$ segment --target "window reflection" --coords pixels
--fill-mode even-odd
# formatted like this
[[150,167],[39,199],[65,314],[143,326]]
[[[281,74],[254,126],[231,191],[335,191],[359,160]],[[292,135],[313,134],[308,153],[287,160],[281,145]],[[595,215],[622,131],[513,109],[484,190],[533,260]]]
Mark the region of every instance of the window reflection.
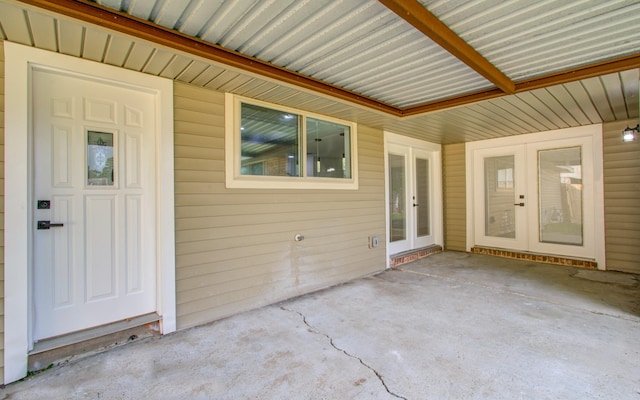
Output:
[[347,159],[350,153],[349,145],[350,141],[350,128],[347,126],[327,121],[310,118],[306,118],[307,142],[307,176],[327,177],[338,178],[351,178],[350,160]]
[[299,136],[300,116],[251,104],[243,103],[241,111],[241,175],[289,176],[300,176],[299,159]]

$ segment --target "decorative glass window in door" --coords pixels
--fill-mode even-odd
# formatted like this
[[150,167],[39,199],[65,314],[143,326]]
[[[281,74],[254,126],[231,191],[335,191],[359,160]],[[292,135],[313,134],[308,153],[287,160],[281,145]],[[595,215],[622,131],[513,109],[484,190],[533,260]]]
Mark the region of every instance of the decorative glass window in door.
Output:
[[114,186],[114,134],[109,132],[87,131],[87,166],[88,170],[87,177],[87,186]]

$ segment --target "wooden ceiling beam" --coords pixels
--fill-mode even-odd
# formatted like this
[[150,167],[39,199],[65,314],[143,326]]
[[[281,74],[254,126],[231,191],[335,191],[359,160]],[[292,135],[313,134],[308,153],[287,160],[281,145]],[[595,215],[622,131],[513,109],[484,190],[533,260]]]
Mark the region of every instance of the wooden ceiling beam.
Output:
[[621,57],[614,59],[586,65],[568,70],[561,71],[530,79],[520,81],[516,83],[516,93],[518,93],[571,82],[600,76],[620,72],[637,68],[640,68],[640,53],[630,55]]
[[262,77],[267,77],[315,92],[344,100],[372,109],[384,112],[396,116],[402,116],[401,110],[396,107],[342,88],[240,53],[158,25],[153,23],[122,12],[116,11],[87,0],[19,0],[20,2],[96,25],[193,55],[234,68],[253,73]]
[[384,5],[461,61],[491,82],[497,87],[507,94],[513,94],[515,91],[515,83],[505,75],[485,58],[416,0],[378,0]]
[[[640,68],[640,53],[578,67],[568,70],[560,71],[537,77],[516,82],[515,85],[515,94],[543,88],[619,72]],[[401,111],[403,116],[412,116],[466,105],[499,97],[505,96],[507,94],[497,89],[491,89],[459,96],[448,99],[440,100],[415,106],[405,108]]]
[[[507,92],[501,88],[497,88],[470,93],[405,108],[396,107],[356,93],[286,69],[198,39],[129,15],[96,4],[87,0],[18,0],[21,2],[142,39],[234,68],[296,86],[314,92],[343,100],[397,117],[408,117],[458,107],[505,96]],[[519,93],[632,69],[640,68],[640,52],[615,59],[583,66],[513,83],[512,93]],[[403,0],[378,0],[384,3],[405,5]],[[453,43],[457,39],[452,39],[449,43]]]

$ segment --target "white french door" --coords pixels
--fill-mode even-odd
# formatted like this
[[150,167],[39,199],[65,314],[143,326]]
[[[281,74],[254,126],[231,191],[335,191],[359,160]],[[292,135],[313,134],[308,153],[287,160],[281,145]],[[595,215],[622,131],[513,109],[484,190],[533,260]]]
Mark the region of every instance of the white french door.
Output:
[[591,136],[579,136],[574,138],[538,141],[524,144],[486,147],[473,150],[473,185],[474,245],[592,259],[596,258],[595,197],[593,148]]
[[54,71],[33,70],[33,121],[34,199],[33,222],[34,313],[33,336],[34,341],[84,329],[156,311],[155,142],[154,100],[151,94]]
[[437,200],[436,192],[439,192],[439,179],[435,179],[439,172],[438,159],[438,152],[413,146],[391,143],[387,143],[387,169],[388,251],[390,255],[434,244],[438,240],[440,227],[439,210],[440,204]]

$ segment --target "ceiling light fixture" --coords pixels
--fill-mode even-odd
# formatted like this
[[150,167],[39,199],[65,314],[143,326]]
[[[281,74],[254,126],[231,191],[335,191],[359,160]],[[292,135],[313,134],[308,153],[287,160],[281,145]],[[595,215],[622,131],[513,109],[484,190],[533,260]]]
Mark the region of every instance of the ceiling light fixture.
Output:
[[640,124],[638,124],[635,128],[627,127],[622,133],[622,138],[623,142],[630,142],[635,141],[637,135],[640,131]]

